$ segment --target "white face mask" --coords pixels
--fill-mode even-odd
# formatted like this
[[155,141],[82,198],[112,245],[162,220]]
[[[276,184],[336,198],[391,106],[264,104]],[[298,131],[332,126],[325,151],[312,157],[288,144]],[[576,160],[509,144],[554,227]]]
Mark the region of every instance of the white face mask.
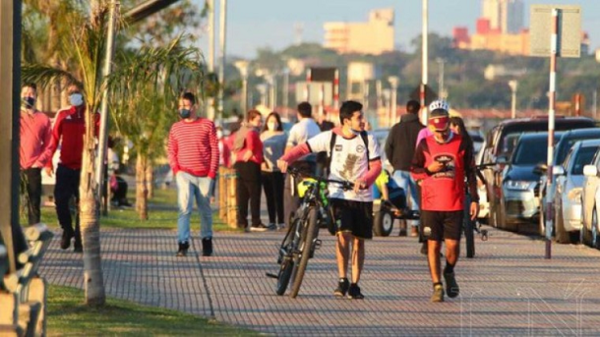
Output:
[[73,106],[79,106],[83,104],[83,98],[82,94],[78,93],[74,93],[69,96],[70,104]]
[[267,126],[270,131],[276,131],[277,127],[277,123],[275,122],[269,122],[268,121]]
[[219,138],[219,139],[223,137],[223,132],[221,130],[217,130],[216,133],[217,138]]

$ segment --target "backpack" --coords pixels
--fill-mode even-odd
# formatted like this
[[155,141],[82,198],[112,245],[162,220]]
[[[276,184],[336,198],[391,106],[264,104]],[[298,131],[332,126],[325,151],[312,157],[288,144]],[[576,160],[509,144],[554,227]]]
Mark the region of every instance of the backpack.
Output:
[[[329,154],[327,160],[327,166],[326,166],[329,172],[331,171],[331,161],[336,141],[337,135],[336,133],[332,131],[332,134],[330,142]],[[367,161],[369,164],[369,155],[368,139],[368,135],[367,131],[362,131],[361,130],[360,135],[365,145],[366,151]],[[370,165],[368,164],[368,165],[368,168]]]

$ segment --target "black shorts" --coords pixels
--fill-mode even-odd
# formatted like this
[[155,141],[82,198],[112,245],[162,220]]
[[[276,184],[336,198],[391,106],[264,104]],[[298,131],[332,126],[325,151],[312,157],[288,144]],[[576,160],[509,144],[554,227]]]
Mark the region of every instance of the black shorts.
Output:
[[338,232],[351,232],[353,236],[363,239],[371,239],[373,235],[372,231],[373,229],[373,203],[338,199],[332,199],[330,200],[335,220],[338,226]]
[[422,210],[420,214],[421,218],[421,222],[426,232],[428,227],[430,230],[430,234],[425,236],[430,240],[441,241],[445,239],[460,240],[462,232],[463,218],[464,210],[454,211],[430,211]]

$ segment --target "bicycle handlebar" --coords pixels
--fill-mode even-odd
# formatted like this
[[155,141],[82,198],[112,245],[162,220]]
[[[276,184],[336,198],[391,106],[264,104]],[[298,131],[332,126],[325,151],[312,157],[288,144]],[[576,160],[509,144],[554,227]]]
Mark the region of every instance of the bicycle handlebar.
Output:
[[338,184],[342,186],[342,189],[346,190],[350,190],[354,189],[354,183],[347,181],[334,180],[330,179],[325,179],[321,177],[318,177],[312,174],[309,174],[305,172],[301,172],[300,170],[296,168],[288,167],[287,172],[295,177],[307,178],[311,178],[316,180],[320,182],[324,182]]

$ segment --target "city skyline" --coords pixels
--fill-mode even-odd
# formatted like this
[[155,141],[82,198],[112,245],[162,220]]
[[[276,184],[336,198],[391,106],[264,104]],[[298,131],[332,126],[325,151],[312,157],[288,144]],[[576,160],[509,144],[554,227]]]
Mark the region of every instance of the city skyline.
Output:
[[[395,41],[396,49],[411,50],[410,41],[421,34],[421,14],[422,2],[418,0],[395,1],[391,0],[372,0],[368,2],[357,0],[331,0],[327,1],[307,0],[299,2],[268,0],[261,0],[250,2],[239,0],[228,0],[227,55],[248,58],[255,57],[257,49],[268,47],[278,51],[291,45],[297,40],[296,28],[300,23],[303,27],[302,41],[324,44],[324,23],[333,21],[342,22],[359,22],[368,20],[369,11],[381,8],[393,8],[395,12]],[[482,16],[482,0],[429,0],[429,32],[450,37],[454,26],[467,26],[470,33],[474,32],[477,18]],[[575,4],[582,6],[582,29],[590,34],[590,52],[600,47],[600,2],[589,1],[561,0],[560,4],[571,5]],[[552,4],[558,2],[543,0],[523,0],[525,11],[524,26],[529,27],[529,9],[532,4]],[[208,50],[208,38],[204,32],[196,45],[204,51]],[[193,0],[199,6],[203,6],[204,0]],[[319,11],[314,10],[319,5]],[[206,26],[206,19],[202,22]]]

